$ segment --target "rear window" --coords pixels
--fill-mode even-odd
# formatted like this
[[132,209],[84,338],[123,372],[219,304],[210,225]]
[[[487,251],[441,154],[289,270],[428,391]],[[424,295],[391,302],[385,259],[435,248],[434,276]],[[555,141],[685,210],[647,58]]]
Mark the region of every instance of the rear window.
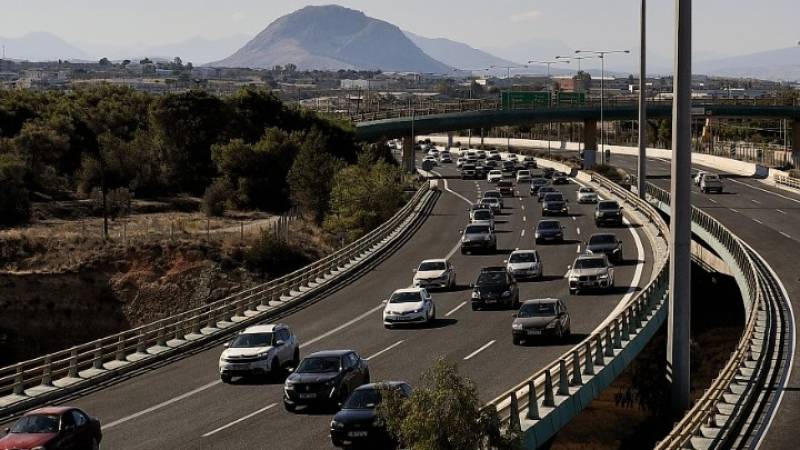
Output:
[[468,234],[482,234],[489,233],[489,226],[485,225],[471,225],[467,227],[466,228],[465,233]]
[[603,201],[598,204],[598,208],[602,210],[616,210],[620,207],[619,206],[616,201]]
[[518,317],[522,318],[535,317],[547,316],[551,316],[555,315],[555,303],[536,303],[534,304],[526,304],[521,307],[518,313]]

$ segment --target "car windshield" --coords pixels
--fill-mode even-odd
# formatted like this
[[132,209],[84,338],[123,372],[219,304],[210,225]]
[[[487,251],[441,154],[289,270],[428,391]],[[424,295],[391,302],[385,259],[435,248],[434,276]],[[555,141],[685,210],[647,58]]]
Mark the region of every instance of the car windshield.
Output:
[[555,315],[555,303],[534,303],[532,304],[524,304],[520,309],[518,313],[518,317],[523,318],[536,317],[551,316]]
[[559,222],[553,221],[544,221],[539,223],[537,228],[540,230],[551,230],[558,229],[561,227],[560,226]]
[[562,201],[563,199],[561,194],[553,193],[551,194],[547,194],[544,199],[545,201],[550,202],[558,201]]
[[381,396],[379,389],[358,389],[349,397],[343,406],[343,409],[375,409],[376,406],[380,404]]
[[465,230],[465,234],[485,234],[489,233],[489,226],[485,225],[471,225],[473,226],[468,226]]
[[508,187],[512,186],[511,182],[509,181],[504,180],[499,182],[498,181],[498,186],[502,188],[503,187]]
[[417,270],[421,271],[434,271],[445,270],[445,263],[441,261],[430,261],[426,262],[422,262]]
[[540,193],[546,193],[555,191],[555,189],[551,187],[545,186],[544,186],[540,189]]
[[530,176],[530,172],[526,171],[519,171],[518,174],[518,176]]
[[522,253],[513,253],[510,257],[509,261],[512,263],[517,263],[534,262],[538,261],[537,253],[532,252],[526,252]]
[[480,273],[477,282],[478,285],[494,285],[501,284],[505,283],[505,273],[498,271],[496,272],[484,272]]
[[296,371],[298,373],[314,373],[335,372],[339,370],[340,364],[339,357],[331,356],[333,357],[312,357],[303,359]]
[[575,265],[575,269],[597,269],[606,267],[603,259],[599,258],[585,258],[576,260]]
[[496,191],[488,191],[484,193],[484,198],[498,198],[501,196],[500,192]]
[[719,177],[717,175],[707,174],[702,178],[706,181],[718,181],[719,179]]
[[271,346],[273,334],[270,332],[265,332],[263,333],[246,333],[238,335],[230,345],[231,348],[253,348]]
[[595,191],[591,188],[580,188],[579,192],[584,193],[592,193]]
[[492,217],[491,212],[487,210],[479,210],[474,213],[474,220],[490,220]]
[[11,433],[56,433],[59,429],[59,417],[55,415],[34,414],[36,415],[32,415],[24,416],[18,420],[10,430]]
[[533,179],[531,183],[534,185],[544,185],[548,182],[546,180],[539,178],[535,179]]
[[390,297],[389,303],[395,304],[402,303],[415,303],[421,301],[421,296],[420,292],[396,292]]
[[602,235],[595,235],[591,237],[589,243],[590,245],[615,244],[617,240],[615,235],[607,234]]
[[475,170],[475,166],[473,165],[464,165],[463,168],[465,170]]
[[501,175],[501,171],[497,170],[492,170],[491,172],[490,170],[490,175]]
[[493,205],[497,205],[499,204],[499,200],[495,198],[486,198],[482,199],[482,206],[486,207],[485,206],[487,205],[489,206]]
[[597,207],[601,210],[614,210],[614,211],[618,209],[618,205],[617,202],[613,201],[607,201],[603,202],[600,202]]

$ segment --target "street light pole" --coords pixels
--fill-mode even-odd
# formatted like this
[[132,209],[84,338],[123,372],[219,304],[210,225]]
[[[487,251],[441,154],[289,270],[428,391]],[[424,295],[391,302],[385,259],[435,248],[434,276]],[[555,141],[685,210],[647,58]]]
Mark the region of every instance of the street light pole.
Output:
[[646,164],[647,130],[646,91],[646,0],[641,0],[640,35],[640,69],[639,92],[639,117],[638,134],[639,144],[638,167],[638,182],[637,184],[639,197],[644,200],[646,196],[646,181],[647,177]]
[[673,112],[671,183],[671,233],[669,249],[670,260],[667,371],[667,377],[671,384],[671,404],[674,417],[679,418],[690,406],[690,340],[691,318],[691,195],[690,185],[691,169],[691,84],[692,0],[675,0],[675,44]]

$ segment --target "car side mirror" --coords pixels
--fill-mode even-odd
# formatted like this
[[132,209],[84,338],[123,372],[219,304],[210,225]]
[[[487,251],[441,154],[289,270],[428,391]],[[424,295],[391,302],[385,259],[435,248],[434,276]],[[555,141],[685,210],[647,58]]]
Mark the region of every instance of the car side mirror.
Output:
[[518,314],[517,313],[513,313],[512,316],[512,318],[517,318]]
[[504,260],[503,263],[506,264],[508,263],[508,260]]
[[618,244],[622,244],[623,243],[622,240],[618,240],[617,242]]
[[415,267],[413,270],[412,268],[412,273],[416,273],[417,271],[417,270]]
[[223,345],[224,348],[229,348],[230,346],[230,342],[225,342]]
[[4,429],[5,434],[9,434],[11,429],[7,427],[6,429],[5,427],[5,431]]
[[285,341],[282,340],[278,340],[275,342],[275,346],[281,346],[285,345]]

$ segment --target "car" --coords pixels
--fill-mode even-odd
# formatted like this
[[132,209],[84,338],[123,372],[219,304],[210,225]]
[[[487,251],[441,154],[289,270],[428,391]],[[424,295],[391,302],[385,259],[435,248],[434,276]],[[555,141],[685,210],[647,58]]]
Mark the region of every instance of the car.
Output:
[[436,313],[435,307],[430,294],[425,288],[415,287],[395,290],[387,300],[383,312],[383,323],[386,328],[391,328],[397,325],[428,324],[435,321]]
[[518,184],[525,183],[530,183],[531,179],[531,172],[528,170],[519,170],[516,175],[516,181]]
[[483,162],[479,162],[476,166],[476,179],[485,179],[490,169],[483,164]]
[[503,179],[502,172],[499,170],[490,170],[488,173],[487,177],[487,181],[491,183],[494,183],[499,181]]
[[482,150],[476,150],[475,153],[477,159],[485,159],[487,158],[487,154],[486,151]]
[[461,171],[461,179],[477,179],[477,173],[476,166],[472,164],[463,164]]
[[466,159],[462,157],[458,157],[460,158],[457,158],[456,165],[458,169],[461,169]]
[[553,215],[569,215],[568,201],[561,192],[553,192],[545,195],[545,196],[542,202],[542,216]]
[[477,159],[477,154],[472,150],[468,150],[466,153],[467,160],[468,159]]
[[501,156],[499,152],[496,150],[490,150],[488,153],[487,158],[488,160],[499,161],[501,160]]
[[506,307],[515,309],[519,307],[519,291],[517,283],[513,276],[508,273],[505,267],[484,267],[481,270],[476,281],[472,286],[471,303],[472,310],[475,311],[488,306],[495,306],[502,305]]
[[370,374],[367,361],[356,352],[352,350],[328,350],[313,353],[304,358],[285,381],[283,401],[285,409],[290,412],[295,412],[298,407],[328,406],[338,409],[348,398],[350,393],[362,385],[370,383]]
[[537,224],[535,231],[535,243],[538,244],[546,242],[557,242],[562,243],[564,240],[564,228],[559,221],[550,219],[551,220],[540,220]]
[[498,162],[494,160],[486,160],[484,164],[485,166],[486,167],[490,169],[495,169],[499,167]]
[[580,187],[577,192],[577,199],[578,203],[591,203],[589,204],[597,203],[598,199],[598,194],[593,188],[589,187]]
[[[414,272],[412,283],[414,287],[420,287],[428,289],[434,288],[451,289],[456,286],[456,271],[448,259],[429,259],[421,262]],[[478,210],[482,212],[487,210]]]
[[544,178],[538,177],[536,178],[532,178],[530,184],[530,195],[532,196],[537,195],[538,191],[542,186],[546,186],[549,181]]
[[496,252],[497,246],[496,236],[489,225],[477,225],[471,224],[466,226],[463,232],[460,244],[460,249],[462,254],[466,254],[476,250]]
[[703,171],[702,170],[697,172],[693,178],[693,181],[696,186],[700,186],[702,179],[705,175],[705,174],[709,172]]
[[516,250],[511,253],[506,261],[506,269],[516,280],[527,279],[540,279],[543,275],[543,264],[537,250]]
[[533,169],[538,168],[537,162],[536,161],[534,157],[529,155],[527,155],[523,157],[522,163],[523,167],[525,167],[529,169]]
[[555,187],[549,186],[545,185],[547,186],[541,186],[537,191],[537,201],[539,202],[543,201],[544,197],[548,194],[552,193],[559,192]]
[[504,207],[504,199],[502,193],[498,190],[489,190],[485,192],[484,191],[483,198],[496,198],[499,202],[501,207]]
[[476,224],[489,225],[495,231],[495,225],[494,214],[491,209],[479,209],[477,210],[472,210],[470,214],[470,224]]
[[299,342],[297,338],[287,325],[280,324],[250,326],[239,334],[230,342],[226,344],[218,362],[220,379],[225,383],[230,383],[234,377],[259,376],[268,375],[278,379],[284,369],[291,367],[296,367],[299,360]]
[[498,214],[502,211],[502,205],[497,198],[489,197],[482,198],[480,203],[481,207],[486,209],[490,209],[493,213]]
[[439,162],[444,163],[452,163],[452,158],[449,152],[441,152],[439,156]]
[[513,172],[516,170],[515,159],[513,160],[505,160],[501,162],[501,168],[503,172],[511,172],[511,174],[509,177],[513,177]]
[[544,178],[551,179],[552,179],[555,172],[555,169],[548,167],[546,167],[542,169],[542,170]]
[[433,166],[438,166],[438,162],[436,158],[436,157],[428,155],[423,158],[422,162],[423,166],[426,162],[430,162]]
[[102,430],[99,420],[89,415],[81,409],[68,406],[51,406],[33,410],[22,415],[11,427],[6,430],[6,435],[0,438],[0,449],[60,450],[64,449],[91,450],[98,449],[102,438]]
[[618,262],[623,260],[623,248],[622,241],[618,239],[616,235],[612,233],[594,233],[586,243],[586,247],[585,250],[587,254],[605,254],[611,260]]
[[606,290],[614,287],[614,270],[608,258],[605,254],[585,254],[577,257],[568,273],[568,281],[570,294],[575,294],[580,292],[585,289],[601,289]]
[[435,147],[433,147],[428,150],[427,155],[435,158],[438,158],[439,154],[439,150]]
[[509,180],[502,180],[497,183],[498,189],[502,196],[507,197],[512,197],[514,194],[514,190],[512,182]]
[[566,174],[562,172],[555,172],[552,177],[553,181],[552,180],[552,184],[557,185],[565,185],[570,183]]
[[421,170],[426,171],[431,171],[435,168],[436,164],[436,162],[432,159],[425,158],[421,163]]
[[604,200],[598,202],[595,209],[594,218],[596,226],[610,225],[621,226],[623,222],[623,215],[622,211],[623,209],[618,202],[611,200]]
[[549,299],[534,299],[524,301],[513,317],[512,328],[512,340],[514,345],[519,345],[537,337],[552,337],[563,339],[571,335],[571,319],[565,303],[559,299],[547,298]]
[[389,390],[394,391],[403,399],[407,399],[411,396],[412,388],[407,382],[401,381],[382,381],[384,382],[367,384],[357,387],[330,422],[330,435],[332,443],[335,447],[347,448],[352,447],[376,449],[374,448],[397,448],[398,444],[395,439],[387,430],[384,423],[378,418],[377,410],[381,403],[383,397]]
[[723,192],[723,185],[720,177],[716,174],[706,173],[702,178],[700,184],[700,188],[703,193],[708,193],[712,192],[721,193]]

